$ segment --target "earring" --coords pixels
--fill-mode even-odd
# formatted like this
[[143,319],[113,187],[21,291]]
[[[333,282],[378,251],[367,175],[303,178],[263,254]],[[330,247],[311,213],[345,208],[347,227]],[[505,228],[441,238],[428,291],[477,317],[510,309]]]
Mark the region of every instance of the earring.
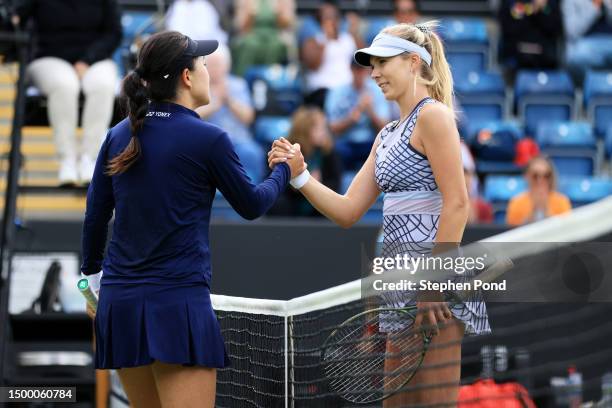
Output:
[[413,97],[416,97],[416,90],[417,78],[416,73],[413,73]]

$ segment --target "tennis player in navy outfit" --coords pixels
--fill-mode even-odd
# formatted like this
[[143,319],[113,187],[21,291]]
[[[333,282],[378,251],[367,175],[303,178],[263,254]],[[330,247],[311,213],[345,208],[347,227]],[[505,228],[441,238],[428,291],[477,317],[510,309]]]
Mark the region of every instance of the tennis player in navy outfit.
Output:
[[[258,218],[268,210],[286,187],[292,175],[300,174],[305,166],[298,146],[287,162],[276,165],[266,180],[256,186],[250,182],[225,131],[201,120],[194,109],[209,102],[209,79],[204,57],[217,49],[217,41],[194,41],[176,31],[153,35],[143,46],[139,54],[137,68],[124,79],[123,92],[127,100],[129,116],[109,131],[101,148],[88,194],[82,241],[83,263],[81,270],[94,286],[102,271],[98,307],[95,319],[96,346],[95,367],[99,369],[116,369],[133,407],[214,407],[216,370],[229,364],[219,326],[210,302],[211,267],[209,245],[209,222],[212,202],[217,188],[241,216],[248,219]],[[108,224],[114,211],[115,216],[112,236],[104,257]]]

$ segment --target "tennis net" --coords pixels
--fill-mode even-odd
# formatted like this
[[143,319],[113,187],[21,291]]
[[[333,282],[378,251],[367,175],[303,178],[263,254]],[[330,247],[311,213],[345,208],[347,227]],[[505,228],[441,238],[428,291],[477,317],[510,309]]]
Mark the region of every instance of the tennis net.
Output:
[[[330,334],[340,323],[372,306],[371,299],[363,297],[363,281],[357,280],[336,287],[286,301],[241,298],[215,295],[213,301],[232,362],[232,366],[218,372],[217,407],[344,407],[353,406],[331,385],[323,365],[323,345]],[[564,374],[568,365],[574,364],[586,374],[582,387],[588,395],[596,395],[602,371],[612,368],[612,345],[601,340],[612,335],[612,324],[607,317],[612,310],[609,302],[553,303],[555,302],[510,302],[488,305],[493,334],[464,338],[462,363],[463,368],[462,383],[470,383],[495,371],[495,378],[501,380],[515,379],[526,385],[531,395],[537,398],[551,398],[554,391],[547,381],[554,374]],[[577,209],[569,214],[519,228],[485,239],[487,243],[533,242],[529,245],[507,246],[507,255],[514,260],[565,243],[593,241],[610,234],[612,230],[612,197]],[[494,362],[487,360],[487,353],[495,356]],[[353,379],[349,375],[346,380],[349,384]],[[367,406],[382,406],[380,402]],[[610,279],[607,269],[605,279]]]

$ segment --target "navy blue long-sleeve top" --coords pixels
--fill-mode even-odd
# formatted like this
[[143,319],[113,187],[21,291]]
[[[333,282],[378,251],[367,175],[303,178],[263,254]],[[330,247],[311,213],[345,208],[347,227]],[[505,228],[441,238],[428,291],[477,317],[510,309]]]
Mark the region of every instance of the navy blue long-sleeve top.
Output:
[[[145,283],[204,283],[210,286],[211,272],[209,244],[209,224],[212,202],[217,188],[241,216],[250,220],[262,215],[269,209],[286,187],[290,178],[290,168],[284,163],[275,167],[267,179],[257,186],[252,184],[239,160],[227,135],[222,129],[201,120],[196,112],[180,105],[169,103],[152,103],[138,137],[141,145],[141,155],[125,173],[112,176],[105,174],[108,161],[122,152],[129,143],[131,136],[129,119],[124,120],[110,130],[100,150],[91,184],[88,190],[82,241],[82,271],[86,276],[104,270],[102,284]],[[114,210],[115,214],[112,236],[104,257],[108,226]]]

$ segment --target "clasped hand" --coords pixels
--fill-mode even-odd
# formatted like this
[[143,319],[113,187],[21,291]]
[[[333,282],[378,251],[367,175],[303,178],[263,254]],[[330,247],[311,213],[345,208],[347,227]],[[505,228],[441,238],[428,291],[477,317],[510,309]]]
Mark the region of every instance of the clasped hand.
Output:
[[286,138],[282,137],[276,140],[272,144],[271,149],[268,153],[268,164],[271,169],[278,164],[284,162],[289,165],[291,172],[291,179],[301,174],[306,169],[307,165],[304,160],[299,143],[291,144]]

